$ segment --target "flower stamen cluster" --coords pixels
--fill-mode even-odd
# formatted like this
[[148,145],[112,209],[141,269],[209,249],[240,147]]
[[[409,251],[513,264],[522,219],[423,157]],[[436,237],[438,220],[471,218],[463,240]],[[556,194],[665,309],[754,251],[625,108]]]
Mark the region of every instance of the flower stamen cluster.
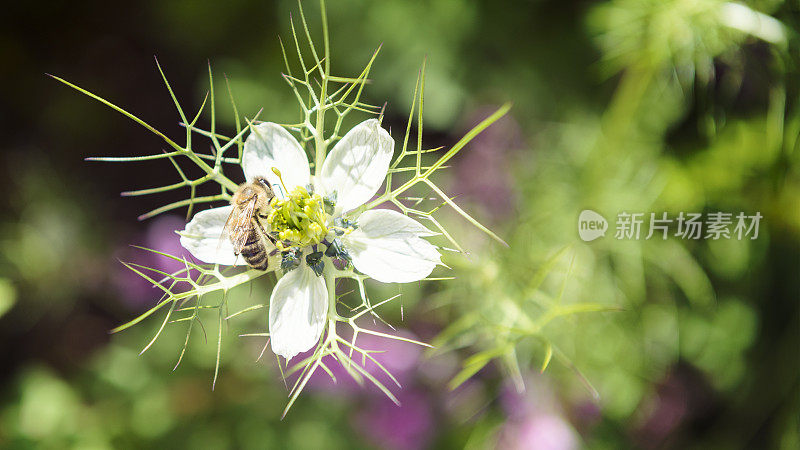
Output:
[[321,243],[328,233],[326,223],[328,218],[324,209],[322,197],[318,194],[311,194],[305,187],[296,186],[285,200],[280,200],[276,197],[272,199],[270,205],[272,209],[268,215],[267,221],[270,229],[278,238],[276,245],[281,252],[293,247],[303,248]]

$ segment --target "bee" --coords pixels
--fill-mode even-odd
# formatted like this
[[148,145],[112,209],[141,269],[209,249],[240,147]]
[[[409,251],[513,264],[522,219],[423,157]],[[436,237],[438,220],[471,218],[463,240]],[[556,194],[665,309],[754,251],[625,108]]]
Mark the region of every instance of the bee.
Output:
[[258,177],[253,181],[240,185],[231,200],[232,210],[224,226],[224,231],[232,243],[236,255],[241,255],[248,265],[256,269],[264,270],[268,268],[269,257],[275,250],[275,239],[265,227],[263,222],[271,210],[270,201],[275,195],[269,183],[265,178]]

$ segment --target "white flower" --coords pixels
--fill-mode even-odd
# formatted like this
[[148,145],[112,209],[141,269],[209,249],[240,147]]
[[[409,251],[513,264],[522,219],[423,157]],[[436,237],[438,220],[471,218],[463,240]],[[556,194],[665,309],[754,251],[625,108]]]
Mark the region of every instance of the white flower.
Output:
[[[356,218],[342,216],[367,202],[375,195],[385,179],[393,153],[394,141],[375,118],[356,125],[331,150],[324,161],[319,177],[312,177],[306,155],[301,146],[287,130],[275,123],[264,123],[254,126],[245,143],[242,165],[247,181],[264,176],[276,189],[276,194],[288,206],[284,211],[289,212],[305,207],[312,209],[310,228],[289,229],[295,221],[283,221],[281,214],[271,217],[272,231],[278,233],[284,226],[285,253],[279,253],[270,260],[270,269],[277,269],[283,255],[283,262],[294,262],[299,265],[285,273],[273,289],[270,300],[269,327],[273,352],[288,359],[313,347],[323,332],[329,309],[328,287],[319,269],[323,266],[333,270],[332,258],[348,258],[357,270],[380,282],[411,282],[426,278],[440,261],[440,255],[434,246],[422,238],[435,234],[416,221],[398,212],[382,209],[365,211]],[[181,233],[181,244],[202,262],[227,265],[246,264],[234,255],[232,244],[219,236],[232,207],[227,206],[198,212]],[[333,207],[325,212],[323,198],[335,201]],[[313,195],[304,189],[310,185],[313,189]],[[274,172],[273,168],[279,169],[280,177]],[[328,248],[327,256],[319,257]],[[323,265],[314,264],[318,259]]]

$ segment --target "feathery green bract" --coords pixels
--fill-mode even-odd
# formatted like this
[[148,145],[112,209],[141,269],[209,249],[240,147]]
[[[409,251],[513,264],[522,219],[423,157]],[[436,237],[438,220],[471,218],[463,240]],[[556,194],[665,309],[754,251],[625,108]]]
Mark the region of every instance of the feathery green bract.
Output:
[[[437,352],[449,351],[465,347],[477,349],[476,353],[464,360],[462,368],[449,382],[449,387],[454,390],[493,361],[497,361],[505,370],[519,391],[524,390],[524,382],[517,353],[521,346],[533,345],[542,349],[540,368],[542,372],[547,368],[554,354],[566,365],[574,370],[586,385],[590,386],[584,377],[558,349],[547,333],[546,326],[555,320],[580,313],[590,312],[619,311],[619,308],[592,302],[565,303],[563,297],[575,261],[573,256],[557,290],[552,297],[542,284],[562,261],[570,246],[564,246],[542,263],[526,285],[521,286],[506,281],[494,265],[477,265],[466,263],[461,269],[466,272],[474,272],[462,284],[443,294],[465,304],[460,306],[470,311],[466,313],[439,334],[434,342]],[[472,300],[468,292],[484,292],[482,297]]]
[[[199,110],[190,118],[179,102],[160,64],[155,63],[180,117],[180,124],[185,130],[184,144],[179,144],[135,115],[84,89],[57,77],[53,78],[106,105],[141,125],[165,141],[169,148],[162,153],[127,157],[92,157],[87,160],[107,162],[133,162],[167,159],[176,170],[179,180],[165,185],[122,192],[123,196],[151,195],[188,188],[188,198],[164,205],[140,216],[143,220],[168,211],[186,207],[187,221],[197,204],[229,202],[238,185],[224,174],[231,166],[241,166],[244,140],[251,126],[257,123],[258,115],[243,118],[247,125],[243,127],[231,87],[226,87],[235,118],[236,132],[231,138],[217,131],[217,115],[214,79],[210,64],[208,68],[209,89]],[[320,0],[323,42],[320,50],[313,41],[302,6],[299,5],[301,29],[291,23],[292,45],[297,57],[297,66],[292,65],[282,40],[280,43],[286,68],[283,78],[295,96],[301,112],[301,121],[283,125],[295,133],[308,154],[314,174],[318,176],[328,150],[345,134],[344,121],[353,111],[382,117],[383,108],[362,102],[362,94],[380,47],[373,54],[362,71],[355,77],[333,75],[330,71],[330,50],[325,0]],[[326,328],[312,355],[281,372],[286,376],[299,374],[289,392],[289,400],[283,415],[288,412],[319,367],[335,380],[333,373],[327,365],[335,359],[356,382],[370,381],[396,403],[397,399],[386,385],[366,369],[368,364],[375,364],[385,376],[399,387],[396,378],[371,355],[376,352],[358,346],[358,336],[366,334],[430,347],[425,343],[361,327],[356,322],[366,314],[382,321],[376,309],[400,296],[395,296],[373,304],[367,294],[364,283],[367,277],[352,270],[336,271],[328,264],[323,273],[328,288],[329,308]],[[422,144],[425,67],[424,62],[414,90],[414,98],[400,152],[392,162],[386,181],[386,189],[377,199],[351,213],[352,217],[383,203],[395,204],[405,214],[424,218],[460,252],[464,250],[434,216],[441,207],[448,206],[473,225],[504,245],[503,240],[467,213],[431,178],[480,133],[509,111],[510,104],[504,105],[480,123],[449,149],[427,149]],[[218,265],[196,264],[183,258],[147,249],[143,249],[183,263],[184,269],[171,273],[133,263],[122,263],[164,293],[157,304],[134,319],[116,328],[112,332],[122,331],[161,311],[167,311],[158,330],[141,352],[148,351],[169,324],[185,325],[187,332],[175,368],[180,365],[196,323],[206,332],[200,316],[215,311],[218,328],[214,385],[219,373],[224,325],[229,319],[264,308],[263,304],[253,305],[231,314],[227,312],[227,294],[232,288],[251,282],[269,272],[231,268],[223,271]],[[352,279],[357,285],[361,303],[345,317],[337,313],[336,279]],[[219,194],[197,196],[199,186],[215,182],[219,187]],[[197,152],[196,136],[211,142],[212,153]],[[196,126],[204,111],[208,113],[210,127],[207,131]],[[188,177],[187,165],[199,168],[204,175],[197,178]],[[353,332],[346,340],[337,329],[340,324]],[[416,144],[409,145],[412,125],[416,125]],[[209,294],[222,295],[221,301],[209,303]],[[269,332],[243,334],[242,336],[269,337]],[[449,277],[430,278],[443,281]]]

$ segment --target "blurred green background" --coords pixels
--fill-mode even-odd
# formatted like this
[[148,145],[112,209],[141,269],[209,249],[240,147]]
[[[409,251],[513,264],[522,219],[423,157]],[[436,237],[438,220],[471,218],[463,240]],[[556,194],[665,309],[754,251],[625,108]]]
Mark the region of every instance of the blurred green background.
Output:
[[[115,336],[107,331],[146,309],[159,295],[116,260],[171,267],[129,243],[181,254],[173,230],[183,228],[183,211],[137,223],[136,216],[182,195],[119,199],[120,191],[178,181],[171,166],[157,162],[119,165],[83,162],[86,156],[127,156],[154,153],[164,143],[124,117],[44,76],[58,75],[127,108],[173,138],[184,134],[152,58],[157,55],[181,102],[198,108],[207,89],[206,64],[228,77],[241,114],[282,122],[297,120],[298,108],[285,83],[278,36],[289,39],[289,14],[297,16],[296,2],[224,1],[172,1],[6,4],[0,23],[0,122],[2,154],[0,237],[0,343],[3,371],[0,392],[0,447],[15,448],[723,448],[800,448],[800,70],[800,6],[796,1],[758,0],[737,4],[717,0],[511,1],[334,1],[328,6],[334,73],[355,77],[382,43],[365,95],[371,104],[387,102],[385,123],[400,140],[421,61],[426,58],[426,146],[450,145],[498,105],[513,100],[514,109],[455,158],[443,181],[469,211],[508,241],[510,248],[500,248],[455,216],[441,218],[471,255],[446,258],[456,280],[401,287],[403,308],[387,308],[384,317],[404,334],[437,343],[433,353],[380,340],[371,344],[403,381],[398,408],[373,388],[317,378],[282,422],[287,393],[273,356],[258,359],[264,339],[236,336],[266,329],[266,314],[255,313],[227,323],[221,377],[211,392],[216,340],[195,332],[182,365],[173,371],[185,334],[181,323],[169,328],[149,352],[136,356],[161,323],[156,318]],[[615,240],[612,232],[589,244],[577,239],[577,216],[589,207],[613,222],[618,212],[726,212],[764,215],[757,240]],[[241,307],[266,301],[267,283],[233,293],[230,301]],[[557,315],[559,308],[588,303],[603,305],[615,311]],[[319,5],[303,3],[312,29],[319,31]],[[451,392],[448,387],[462,368],[476,374]],[[233,115],[225,110],[219,123],[233,130]],[[538,372],[552,350],[553,358],[543,375]],[[373,292],[397,292],[373,282]]]

